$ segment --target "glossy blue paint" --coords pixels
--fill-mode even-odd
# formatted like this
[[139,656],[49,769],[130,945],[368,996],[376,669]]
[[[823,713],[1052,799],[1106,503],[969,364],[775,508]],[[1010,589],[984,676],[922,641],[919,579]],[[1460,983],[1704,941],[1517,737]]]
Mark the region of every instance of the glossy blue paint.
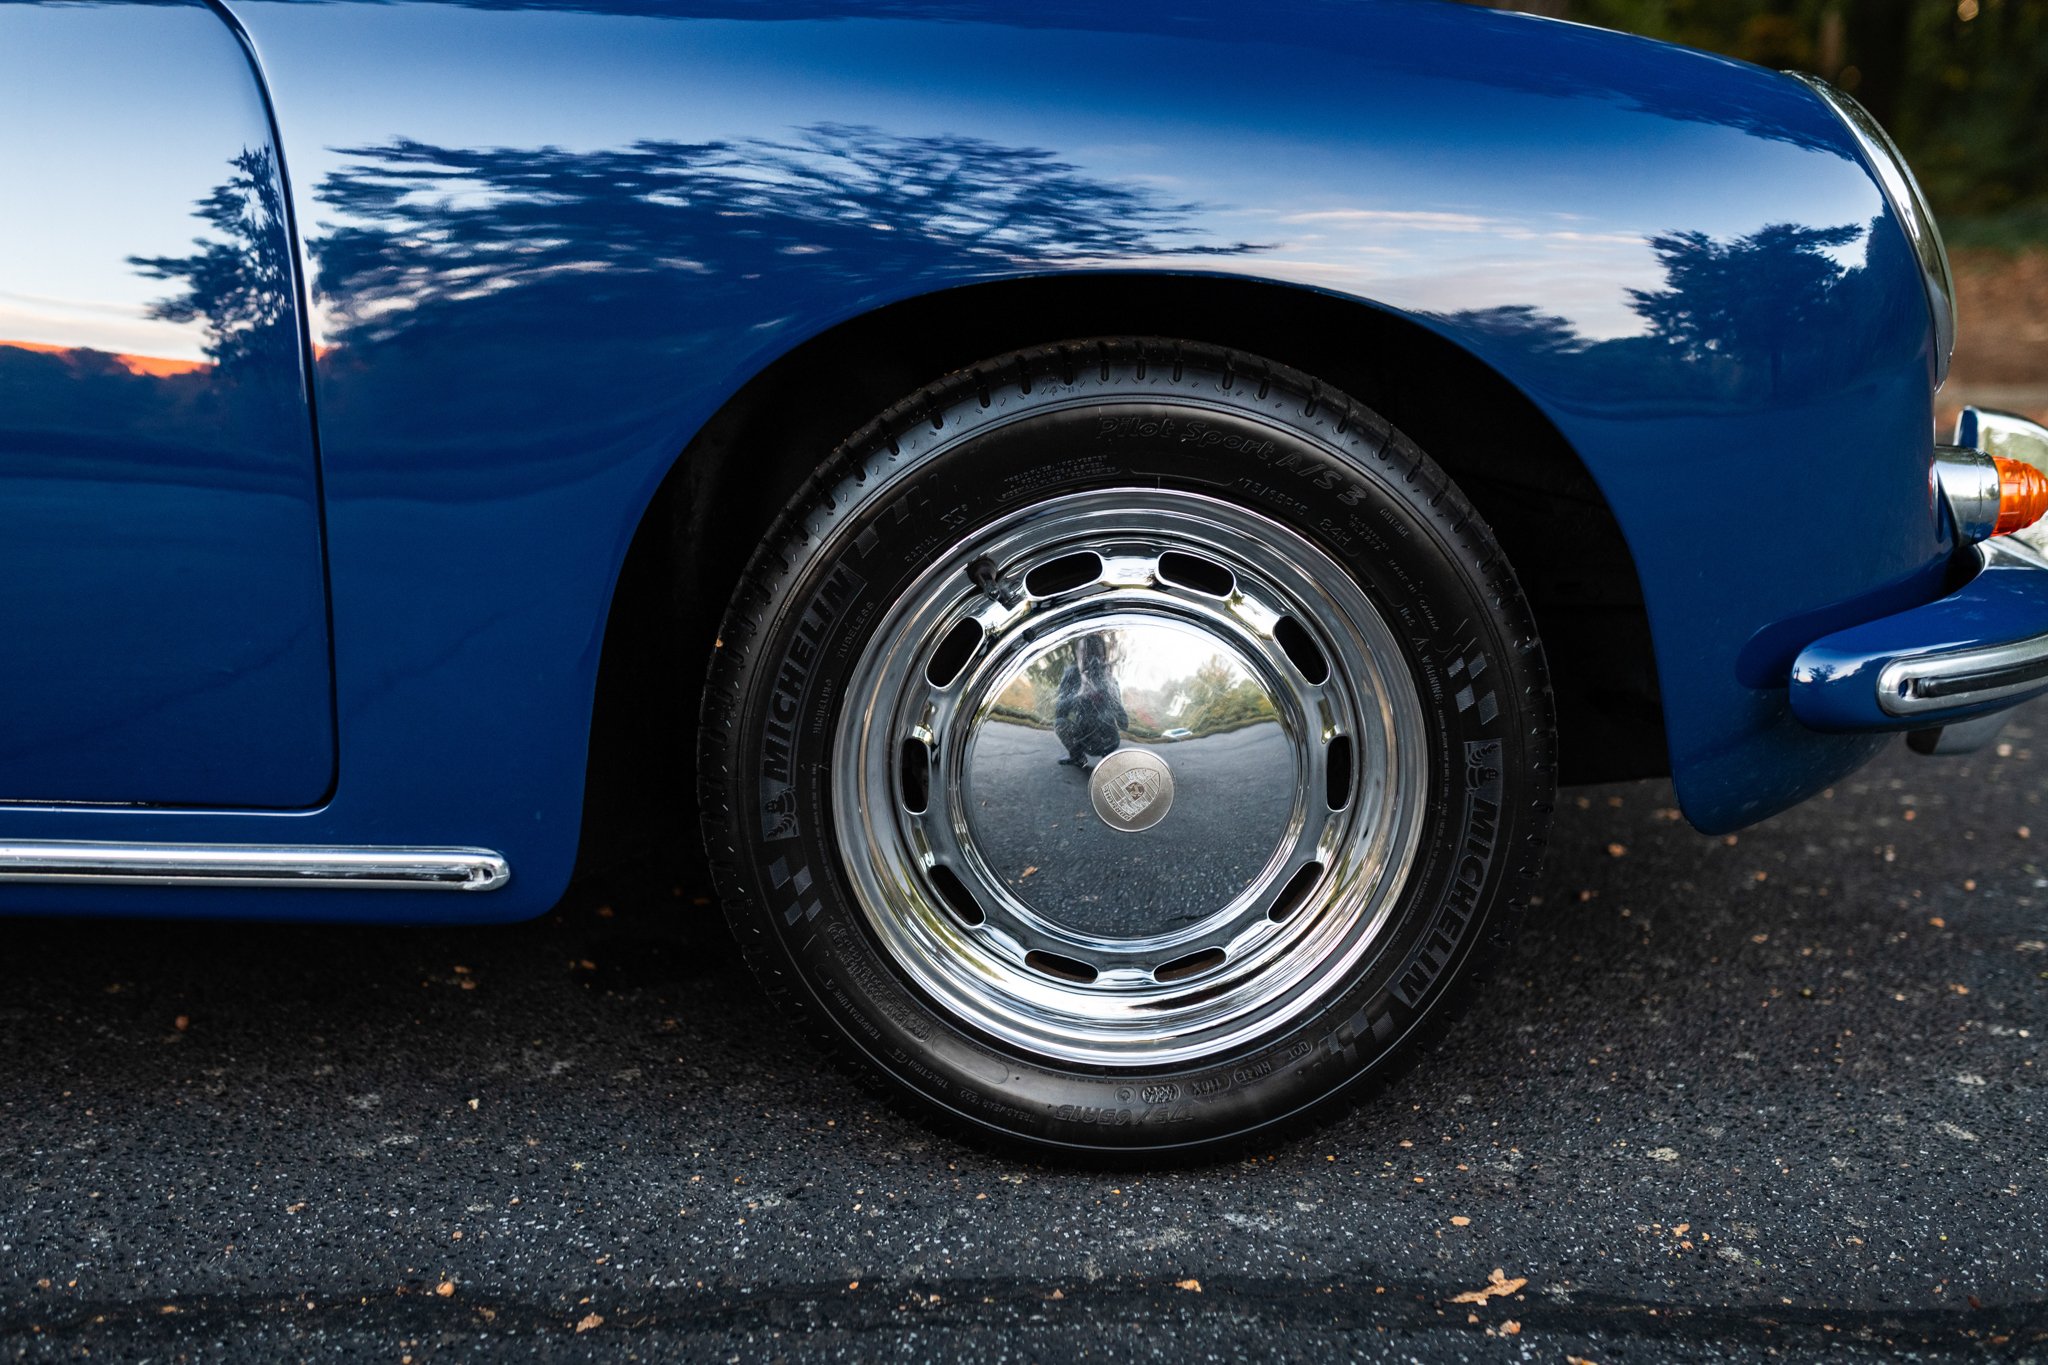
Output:
[[0,181],[9,191],[0,223],[0,791],[0,800],[293,807],[319,804],[334,776],[334,740],[314,439],[282,182],[260,87],[236,36],[201,2],[176,4],[0,5]]
[[1805,724],[1819,730],[1839,731],[1927,729],[2003,710],[2048,690],[2048,679],[2029,691],[1988,704],[1955,706],[1902,718],[1885,712],[1878,703],[1876,682],[1883,669],[1894,660],[2019,643],[2048,637],[2048,562],[2023,549],[2011,554],[1988,555],[1980,572],[1954,592],[1935,601],[1828,635],[1801,652],[1794,665],[1791,693],[1795,710]]
[[1793,717],[1786,686],[1795,652],[1818,634],[1911,605],[1954,551],[1929,493],[1930,367],[1927,303],[1903,236],[1843,129],[1803,86],[1735,62],[1566,25],[1426,3],[1108,6],[1050,3],[315,3],[233,0],[270,84],[305,246],[329,536],[341,765],[332,799],[307,813],[0,809],[0,837],[463,845],[505,851],[514,882],[491,896],[414,898],[345,892],[213,894],[0,889],[0,906],[358,917],[505,918],[543,910],[563,888],[574,855],[589,709],[609,590],[643,507],[693,435],[744,383],[794,347],[874,308],[980,282],[1103,271],[1259,279],[1399,313],[1465,347],[1527,394],[1575,447],[1617,513],[1648,596],[1679,796],[1696,824],[1728,829],[1806,796],[1870,755],[1870,737],[1816,734]]

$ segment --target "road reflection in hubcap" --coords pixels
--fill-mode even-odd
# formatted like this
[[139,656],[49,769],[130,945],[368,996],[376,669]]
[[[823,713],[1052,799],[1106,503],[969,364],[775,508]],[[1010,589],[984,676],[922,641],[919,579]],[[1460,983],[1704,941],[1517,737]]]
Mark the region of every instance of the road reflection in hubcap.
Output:
[[1036,634],[1027,623],[1011,634],[1020,646],[994,655],[990,667],[960,685],[973,718],[959,756],[965,832],[982,863],[1016,901],[1051,927],[1093,938],[1135,940],[1176,933],[1223,910],[1270,870],[1288,832],[1301,781],[1301,754],[1278,710],[1272,667],[1208,622],[1180,618],[1140,601],[1078,612]]

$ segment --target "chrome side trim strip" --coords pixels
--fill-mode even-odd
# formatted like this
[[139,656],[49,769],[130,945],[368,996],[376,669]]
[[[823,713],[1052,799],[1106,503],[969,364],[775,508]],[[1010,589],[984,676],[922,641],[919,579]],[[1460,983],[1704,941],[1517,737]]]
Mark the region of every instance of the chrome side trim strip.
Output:
[[0,883],[32,882],[159,886],[282,887],[490,891],[505,885],[511,877],[504,856],[484,849],[195,844],[126,844],[106,842],[24,840],[0,843]]

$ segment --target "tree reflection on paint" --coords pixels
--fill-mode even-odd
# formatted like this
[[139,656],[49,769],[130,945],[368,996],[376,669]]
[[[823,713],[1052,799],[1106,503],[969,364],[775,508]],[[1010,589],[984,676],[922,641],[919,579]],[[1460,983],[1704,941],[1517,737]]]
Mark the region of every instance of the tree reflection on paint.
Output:
[[294,286],[280,185],[269,149],[246,149],[231,160],[231,175],[196,204],[197,216],[212,231],[193,240],[197,250],[188,256],[130,257],[128,262],[146,277],[181,283],[181,292],[151,304],[149,317],[177,323],[201,323],[206,331],[205,353],[227,373],[263,359],[274,363],[293,354],[297,344],[292,309]]
[[[1921,308],[1916,271],[1896,223],[1883,215],[1869,223],[1819,227],[1778,222],[1729,240],[1694,231],[1673,231],[1648,238],[1665,275],[1660,290],[1629,289],[1630,307],[1648,326],[1639,336],[1605,339],[1585,338],[1567,318],[1522,303],[1439,314],[1441,323],[1485,349],[1514,352],[1518,361],[1564,387],[1598,385],[1626,373],[1644,393],[1712,398],[1771,397],[1832,391],[1872,363],[1862,346],[1891,344],[1914,334],[1913,311]],[[1864,260],[1851,266],[1840,258],[1860,241]],[[1836,343],[1817,347],[1811,340],[1824,333]]]
[[950,135],[904,136],[861,126],[826,124],[808,127],[789,140],[689,143],[651,140],[600,150],[441,147],[406,139],[344,151],[349,162],[325,178],[316,195],[339,220],[314,240],[322,293],[344,341],[388,339],[417,320],[410,316],[523,288],[571,293],[595,302],[629,282],[643,310],[650,290],[681,307],[772,275],[783,294],[802,276],[843,291],[940,273],[1119,260],[1163,253],[1232,253],[1254,248],[1197,241],[1192,205],[1163,201],[1147,191],[1089,177],[1048,151]]
[[1735,356],[1767,365],[1769,392],[1780,391],[1786,343],[1822,319],[1838,291],[1846,292],[1868,266],[1846,268],[1828,252],[1856,241],[1865,231],[1857,225],[1815,228],[1780,222],[1726,243],[1694,230],[1654,236],[1650,243],[1665,271],[1667,287],[1658,291],[1629,290],[1633,309],[1649,322],[1653,334],[1688,360],[1698,362],[1721,356]]

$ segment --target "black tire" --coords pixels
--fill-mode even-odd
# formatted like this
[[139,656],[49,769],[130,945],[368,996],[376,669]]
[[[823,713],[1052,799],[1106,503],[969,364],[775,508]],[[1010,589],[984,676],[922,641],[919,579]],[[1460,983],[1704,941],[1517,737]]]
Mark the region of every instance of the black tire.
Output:
[[[766,988],[891,1096],[958,1132],[1025,1145],[1042,1154],[1212,1153],[1324,1114],[1448,1017],[1453,999],[1520,924],[1547,826],[1554,789],[1554,730],[1545,666],[1528,607],[1489,530],[1442,470],[1375,414],[1305,375],[1248,355],[1173,341],[1122,338],[1031,349],[959,372],[889,409],[832,455],[764,539],[731,603],[710,674],[701,723],[701,806],[711,863],[733,928]],[[1412,862],[1356,967],[1270,1031],[1211,1054],[1150,1065],[1142,1053],[1105,1065],[1049,1057],[994,1036],[943,1005],[888,951],[853,887],[834,821],[832,747],[848,681],[891,606],[944,550],[975,530],[1053,497],[1103,488],[1192,490],[1255,512],[1311,541],[1348,572],[1393,630],[1424,721],[1426,786]]]

